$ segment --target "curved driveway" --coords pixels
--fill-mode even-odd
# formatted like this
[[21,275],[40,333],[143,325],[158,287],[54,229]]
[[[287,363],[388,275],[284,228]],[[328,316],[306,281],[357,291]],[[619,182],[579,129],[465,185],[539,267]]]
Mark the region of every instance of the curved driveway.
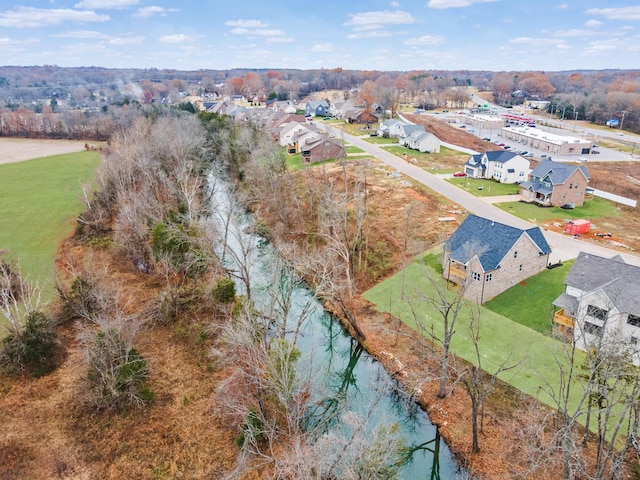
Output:
[[[379,147],[355,136],[347,134],[331,127],[325,126],[337,137],[341,137],[349,143],[360,148],[398,171],[419,182],[452,201],[464,209],[475,214],[501,223],[519,228],[530,228],[536,225],[516,217],[475,196],[416,166],[407,162]],[[607,258],[620,254],[627,263],[640,266],[640,256],[620,252],[579,240],[567,235],[550,231],[544,231],[545,236],[553,251],[549,260],[553,263],[574,258],[582,251]]]

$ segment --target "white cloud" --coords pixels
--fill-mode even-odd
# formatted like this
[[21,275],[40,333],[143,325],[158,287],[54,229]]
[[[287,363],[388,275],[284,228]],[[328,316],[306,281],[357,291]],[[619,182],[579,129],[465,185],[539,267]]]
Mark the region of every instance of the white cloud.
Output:
[[590,44],[583,52],[584,55],[589,56],[607,55],[614,51],[619,51],[623,45],[620,39],[609,39],[607,40],[595,41]]
[[139,0],[83,0],[73,6],[76,8],[99,9],[121,9],[137,5],[139,2]]
[[226,27],[227,26],[245,28],[265,28],[269,25],[259,20],[244,20],[238,19],[240,20],[232,20],[225,22]]
[[600,27],[603,23],[603,22],[596,20],[587,20],[589,21],[585,22],[585,26],[589,28],[596,28]]
[[390,32],[381,30],[375,30],[371,31],[368,31],[360,33],[356,33],[348,35],[347,38],[350,39],[376,38],[389,37],[393,35]]
[[143,36],[127,36],[125,37],[116,37],[109,39],[109,43],[113,45],[139,45],[144,41],[145,37]]
[[276,36],[278,37],[270,37],[266,39],[267,44],[268,43],[290,43],[294,42],[294,39],[289,37],[282,37]]
[[406,45],[434,45],[438,44],[443,43],[445,37],[439,36],[426,35],[424,36],[407,39],[404,43]]
[[72,30],[59,34],[53,35],[54,37],[63,38],[68,38],[91,39],[106,39],[110,38],[109,35],[96,31],[90,30]]
[[14,9],[0,12],[0,26],[6,27],[25,28],[29,28],[56,25],[66,22],[102,22],[110,20],[108,15],[99,15],[91,11],[81,11],[69,9],[42,9],[31,7],[17,7]]
[[615,20],[640,20],[640,6],[628,6],[630,7],[608,8],[595,8],[589,9],[585,12],[590,15],[597,15],[602,16],[608,19]]
[[569,5],[565,3],[561,3],[563,4],[559,4],[554,8],[562,10],[567,10],[569,7]]
[[456,8],[467,7],[479,3],[491,3],[497,0],[430,0],[427,5],[428,7],[437,9]]
[[392,6],[390,7],[398,8],[400,7],[400,3],[396,1],[392,1],[390,5]]
[[312,46],[310,50],[316,52],[330,52],[335,51],[335,46],[331,43],[323,43],[321,44],[317,44]]
[[196,36],[192,36],[183,34],[174,34],[172,35],[165,35],[158,38],[159,41],[165,43],[179,44],[180,43],[190,43],[195,41],[200,37]]
[[167,13],[171,11],[175,11],[178,9],[166,9],[162,7],[156,6],[151,6],[147,7],[140,7],[137,12],[132,15],[133,17],[144,18],[149,18],[155,16],[167,16]]
[[557,37],[581,37],[599,35],[604,35],[604,32],[594,32],[593,30],[577,29],[573,29],[569,30],[562,30],[552,34]]
[[351,15],[351,19],[343,24],[345,26],[349,26],[360,27],[372,25],[392,25],[411,24],[415,23],[415,19],[408,13],[400,10],[392,11],[388,11],[376,11],[359,13]]
[[561,40],[550,38],[542,38],[522,37],[519,37],[508,40],[508,43],[516,45],[524,45],[528,48],[534,50],[538,48],[543,48],[554,47],[558,49],[567,49],[571,47],[563,40]]

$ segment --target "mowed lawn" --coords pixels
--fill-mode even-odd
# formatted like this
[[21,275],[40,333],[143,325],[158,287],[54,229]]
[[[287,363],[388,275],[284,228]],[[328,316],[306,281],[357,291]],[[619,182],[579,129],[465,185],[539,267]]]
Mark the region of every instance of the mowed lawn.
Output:
[[[543,326],[545,320],[538,320],[530,327],[526,325],[531,316],[539,315],[550,323],[549,311],[546,305],[525,301],[524,295],[529,296],[527,292],[514,291],[511,297],[495,297],[495,311],[480,306],[480,349],[483,369],[494,373],[502,363],[519,364],[516,368],[502,374],[500,378],[523,392],[555,407],[554,402],[539,388],[550,384],[556,392],[560,381],[558,361],[566,365],[565,345],[552,337],[536,330],[547,330]],[[440,282],[440,274],[426,264],[434,264],[429,257],[425,263],[419,259],[410,264],[406,269],[368,290],[363,296],[375,305],[378,310],[390,313],[412,328],[416,328],[417,322],[421,322],[426,329],[433,332],[438,338],[442,338],[442,319],[421,298],[434,295],[434,288],[428,279],[428,275]],[[452,341],[452,352],[466,360],[476,362],[474,347],[469,334],[470,312],[475,305],[469,303],[459,316]],[[558,287],[562,293],[561,271],[550,270],[551,275],[558,276],[554,281],[560,284],[552,288],[544,287],[547,299],[554,295]],[[528,284],[535,289],[546,281],[542,278]],[[572,390],[574,406],[578,401],[579,389]],[[502,308],[508,316],[517,317],[519,321],[514,321],[499,313]],[[584,352],[578,352],[578,365],[584,362]],[[402,288],[403,282],[405,286],[403,297]]]
[[82,151],[78,152],[0,165],[0,251],[7,251],[4,258],[18,263],[24,274],[32,281],[37,281],[45,289],[44,296],[53,295],[54,259],[60,240],[73,232],[76,218],[83,208],[80,198],[82,186],[92,181],[101,156],[98,152]]

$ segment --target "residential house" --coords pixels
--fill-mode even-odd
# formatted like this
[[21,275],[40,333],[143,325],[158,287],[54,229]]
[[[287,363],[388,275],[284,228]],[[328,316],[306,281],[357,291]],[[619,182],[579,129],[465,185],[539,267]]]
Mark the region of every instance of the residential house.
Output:
[[406,123],[400,120],[394,119],[389,119],[379,123],[377,131],[378,136],[392,138],[398,138],[400,134],[400,130],[403,125],[407,125]]
[[572,336],[578,348],[588,350],[591,345],[596,345],[602,342],[609,347],[617,348],[619,353],[628,352],[635,365],[640,366],[640,295],[640,267],[628,264],[618,255],[611,258],[606,258],[581,251],[565,279],[565,291],[552,303],[558,308],[553,317],[555,330]]
[[319,101],[310,101],[306,103],[305,110],[305,115],[310,116],[318,116],[325,117],[329,112],[329,104],[324,100]]
[[[426,132],[423,125],[415,125],[420,128],[412,129],[408,136],[401,136],[399,139],[399,144],[408,148],[419,151],[422,153],[439,153],[441,144],[440,139],[430,132]],[[407,132],[403,129],[403,133]]]
[[347,123],[358,124],[374,124],[379,121],[378,117],[374,113],[368,112],[363,108],[356,107],[356,108],[346,111],[344,115],[344,119]]
[[521,183],[527,180],[530,170],[530,164],[529,160],[513,152],[506,151],[506,150],[489,151],[472,155],[464,166],[464,172],[470,177],[480,179],[490,179],[495,180],[501,183],[511,183],[509,184]]
[[344,119],[347,111],[356,109],[356,105],[354,104],[353,100],[349,99],[342,102],[335,102],[330,105],[330,113],[334,118],[339,119]]
[[548,265],[551,249],[539,227],[523,230],[470,214],[444,245],[443,268],[443,277],[464,288],[463,293],[465,297],[481,304],[529,277],[540,272]]
[[283,124],[277,129],[271,137],[277,140],[280,146],[289,146],[294,145],[294,149],[288,148],[288,153],[297,153],[298,149],[296,145],[296,138],[301,132],[308,131],[308,127],[303,123],[292,121]]
[[323,135],[311,137],[300,143],[300,149],[303,162],[308,163],[312,163],[325,160],[341,158],[346,156],[346,150],[343,142],[338,139]]
[[590,177],[585,167],[565,164],[549,160],[543,160],[530,173],[528,181],[522,183],[520,192],[522,201],[536,203],[542,206],[561,206],[569,204],[573,206],[583,206],[587,187]]

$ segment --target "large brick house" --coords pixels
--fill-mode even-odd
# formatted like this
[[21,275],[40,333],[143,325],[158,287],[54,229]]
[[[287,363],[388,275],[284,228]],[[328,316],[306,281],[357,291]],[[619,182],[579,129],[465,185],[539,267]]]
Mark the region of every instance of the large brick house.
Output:
[[465,297],[481,304],[527,278],[543,270],[548,265],[551,249],[539,227],[523,230],[470,214],[444,245],[443,266],[443,275],[446,279],[463,287]]
[[583,206],[586,190],[590,177],[585,167],[565,164],[549,160],[543,160],[531,171],[528,181],[522,183],[520,191],[522,200],[531,203],[536,203],[542,206],[561,206],[569,204],[576,206]]
[[578,348],[586,351],[590,346],[604,341],[608,346],[630,354],[634,364],[640,367],[640,298],[637,293],[640,289],[640,267],[628,264],[618,255],[612,258],[607,258],[581,252],[565,279],[565,292],[552,302],[558,309],[554,314],[554,326],[555,330],[573,337]]

